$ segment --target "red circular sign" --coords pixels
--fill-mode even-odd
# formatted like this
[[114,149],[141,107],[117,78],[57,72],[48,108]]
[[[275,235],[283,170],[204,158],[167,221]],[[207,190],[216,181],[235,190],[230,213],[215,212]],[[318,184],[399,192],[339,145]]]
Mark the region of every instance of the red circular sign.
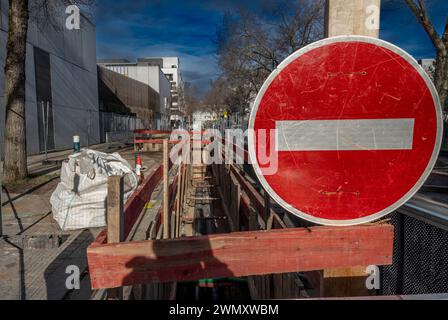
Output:
[[256,173],[263,186],[274,200],[293,214],[315,223],[330,225],[353,225],[378,219],[396,209],[409,199],[421,187],[435,164],[440,147],[442,134],[442,113],[436,90],[426,73],[410,55],[392,44],[373,38],[357,36],[345,36],[326,39],[312,44],[292,54],[270,75],[256,98],[250,119],[249,129],[249,154]]

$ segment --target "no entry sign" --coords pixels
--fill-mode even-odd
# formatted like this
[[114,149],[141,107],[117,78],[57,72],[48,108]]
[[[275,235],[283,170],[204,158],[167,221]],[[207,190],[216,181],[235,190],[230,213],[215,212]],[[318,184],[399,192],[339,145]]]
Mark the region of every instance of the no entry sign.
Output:
[[442,137],[442,114],[436,90],[427,74],[410,55],[392,44],[373,38],[358,36],[346,36],[326,39],[312,44],[292,54],[270,75],[257,96],[250,116],[248,142],[249,154],[256,173],[264,188],[276,202],[295,215],[315,223],[330,225],[352,225],[375,220],[398,208],[418,191],[430,173],[437,159]]

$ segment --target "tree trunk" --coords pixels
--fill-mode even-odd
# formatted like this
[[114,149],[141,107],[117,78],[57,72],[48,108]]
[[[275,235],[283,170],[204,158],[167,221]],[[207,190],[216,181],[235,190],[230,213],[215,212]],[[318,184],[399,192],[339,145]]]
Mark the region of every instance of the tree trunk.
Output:
[[448,56],[442,53],[438,53],[437,56],[435,70],[435,78],[434,80],[436,88],[439,94],[441,105],[444,111],[448,111],[448,72]]
[[25,71],[26,49],[26,44],[29,12],[28,11],[28,0],[9,0],[9,25],[7,45],[7,53],[5,69],[5,75],[6,117],[4,137],[4,150],[5,154],[4,171],[4,181],[10,182],[27,177],[26,135],[25,108],[25,88],[26,78]]

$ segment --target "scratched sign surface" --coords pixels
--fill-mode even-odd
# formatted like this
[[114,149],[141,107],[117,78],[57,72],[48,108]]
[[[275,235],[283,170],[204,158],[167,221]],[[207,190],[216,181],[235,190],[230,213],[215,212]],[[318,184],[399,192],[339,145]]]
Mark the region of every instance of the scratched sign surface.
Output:
[[296,52],[285,60],[270,76],[258,94],[251,113],[249,128],[249,154],[259,180],[274,200],[290,212],[312,222],[329,225],[353,225],[378,219],[396,209],[409,199],[423,184],[435,164],[441,144],[442,128],[442,113],[436,90],[425,72],[410,55],[392,44],[370,37],[347,36],[326,39],[312,44]]

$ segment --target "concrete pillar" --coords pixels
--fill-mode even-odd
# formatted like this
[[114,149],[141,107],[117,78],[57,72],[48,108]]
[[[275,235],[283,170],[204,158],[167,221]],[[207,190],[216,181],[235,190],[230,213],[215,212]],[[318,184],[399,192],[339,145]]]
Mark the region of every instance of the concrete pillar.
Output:
[[[379,38],[380,14],[380,10],[381,0],[326,0],[325,27],[325,36],[328,37],[346,35],[361,35]],[[367,296],[376,294],[374,290],[368,290],[365,284],[367,276],[366,267],[327,269],[320,272],[320,292],[321,296],[330,297],[353,296]]]
[[325,36],[328,37],[343,35],[361,35],[379,38],[380,12],[381,0],[326,0],[325,29]]

